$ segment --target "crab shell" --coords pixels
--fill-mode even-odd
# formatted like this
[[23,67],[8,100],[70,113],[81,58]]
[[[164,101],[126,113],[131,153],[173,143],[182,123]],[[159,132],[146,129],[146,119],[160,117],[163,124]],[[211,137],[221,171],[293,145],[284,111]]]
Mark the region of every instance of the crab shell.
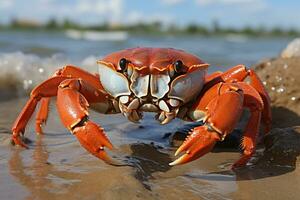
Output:
[[[99,66],[100,81],[106,91],[115,99],[122,98],[122,96],[143,99],[149,104],[153,104],[164,98],[164,102],[169,102],[171,98],[174,102],[174,100],[182,105],[194,99],[200,92],[203,86],[208,64],[204,62],[194,55],[187,53],[183,51],[169,48],[133,48],[112,53],[97,62]],[[185,74],[176,74],[174,67],[174,63],[179,60],[183,63]],[[122,73],[118,62],[124,57],[127,61],[127,70]]]

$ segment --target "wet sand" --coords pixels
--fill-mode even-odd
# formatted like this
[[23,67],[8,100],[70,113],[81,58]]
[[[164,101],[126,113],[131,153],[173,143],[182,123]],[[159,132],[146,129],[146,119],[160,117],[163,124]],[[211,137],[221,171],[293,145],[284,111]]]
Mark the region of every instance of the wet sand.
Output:
[[220,149],[186,165],[169,168],[168,163],[172,160],[175,148],[170,145],[169,133],[173,133],[179,128],[184,126],[183,122],[177,120],[165,126],[160,125],[148,114],[140,124],[133,124],[120,115],[105,116],[91,111],[91,117],[105,128],[108,136],[116,148],[110,154],[117,160],[124,165],[119,167],[108,165],[87,153],[79,144],[76,139],[62,126],[57,115],[54,101],[51,105],[51,111],[44,135],[36,136],[34,129],[34,117],[26,130],[26,137],[31,141],[28,150],[10,145],[10,126],[27,99],[22,98],[0,103],[0,189],[1,199],[146,199],[276,199],[296,199],[300,197],[299,187],[300,183],[299,159],[296,164],[296,169],[271,169],[248,168],[234,172],[229,169],[231,164],[238,158],[239,152],[228,149]]

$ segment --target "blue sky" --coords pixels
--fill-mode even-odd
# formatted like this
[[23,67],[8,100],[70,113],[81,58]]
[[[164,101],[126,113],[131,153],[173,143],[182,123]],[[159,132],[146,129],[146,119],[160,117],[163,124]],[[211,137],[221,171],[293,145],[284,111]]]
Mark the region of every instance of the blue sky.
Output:
[[294,0],[0,0],[0,23],[8,23],[13,18],[21,18],[44,22],[54,17],[60,20],[68,18],[83,24],[92,24],[107,21],[114,23],[134,23],[142,21],[147,22],[155,21],[159,20],[167,24],[174,24],[184,25],[190,23],[201,23],[208,26],[214,19],[218,19],[219,23],[223,26],[241,27],[246,25],[255,26],[262,26],[272,27],[277,26],[287,28],[291,27],[300,29],[300,1]]

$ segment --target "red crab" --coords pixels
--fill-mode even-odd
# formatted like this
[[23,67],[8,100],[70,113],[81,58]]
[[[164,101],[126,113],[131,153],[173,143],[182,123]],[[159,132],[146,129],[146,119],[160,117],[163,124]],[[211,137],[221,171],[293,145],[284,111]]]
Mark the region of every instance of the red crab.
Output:
[[[182,153],[184,154],[169,165],[183,164],[196,159],[211,151],[217,141],[222,141],[233,130],[240,118],[244,107],[248,108],[251,114],[242,139],[241,146],[243,150],[241,158],[233,164],[233,168],[244,166],[254,153],[261,120],[264,124],[266,133],[270,130],[271,120],[270,99],[262,83],[254,71],[242,65],[236,66],[223,73],[218,71],[207,76],[207,69],[209,65],[197,57],[184,51],[168,48],[133,48],[112,53],[98,61],[99,74],[93,75],[75,66],[66,66],[58,71],[50,78],[34,88],[27,103],[13,125],[12,130],[14,143],[26,147],[22,140],[25,128],[37,105],[40,101],[40,107],[36,119],[36,133],[42,133],[42,125],[47,121],[49,98],[57,95],[57,108],[62,122],[77,138],[83,147],[95,156],[107,162],[111,161],[104,148],[112,149],[113,146],[106,136],[102,128],[89,119],[88,107],[94,109],[99,112],[108,114],[117,113],[123,113],[130,121],[137,122],[142,118],[142,112],[153,112],[157,113],[156,119],[162,124],[166,124],[176,117],[188,121],[203,121],[205,125],[194,128],[186,139],[176,152],[175,156]],[[250,84],[243,82],[248,76],[250,80]]]

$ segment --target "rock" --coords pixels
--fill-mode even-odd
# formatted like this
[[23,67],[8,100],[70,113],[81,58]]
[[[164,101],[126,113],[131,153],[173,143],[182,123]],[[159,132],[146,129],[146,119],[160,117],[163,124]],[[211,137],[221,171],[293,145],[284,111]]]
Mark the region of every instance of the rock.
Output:
[[287,58],[300,57],[300,38],[298,38],[294,39],[292,42],[291,41],[288,45],[282,52],[281,55],[282,58]]
[[300,125],[295,127],[285,128],[282,129],[278,128],[272,130],[264,139],[265,150],[256,152],[256,153],[252,158],[250,162],[251,164],[239,169],[235,170],[235,175],[238,180],[247,180],[262,179],[268,177],[280,176],[281,175],[292,172],[300,166],[299,158],[300,152]]
[[265,150],[262,155],[258,159],[255,165],[264,166],[271,166],[269,165],[288,167],[295,167],[297,158],[300,154],[300,126],[294,126],[296,127],[282,128],[284,129],[277,128],[272,130],[264,139]]
[[263,82],[269,94],[271,99],[273,123],[273,127],[279,127],[281,128],[300,125],[300,117],[299,119],[300,111],[300,58],[282,58],[278,57],[280,58],[271,59],[260,63],[255,66],[255,70]]

